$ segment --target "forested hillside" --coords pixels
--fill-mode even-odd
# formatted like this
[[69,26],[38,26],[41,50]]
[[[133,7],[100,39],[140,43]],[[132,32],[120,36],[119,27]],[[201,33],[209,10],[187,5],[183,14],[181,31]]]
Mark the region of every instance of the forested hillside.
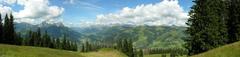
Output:
[[[68,27],[67,27],[61,23],[56,23],[50,24],[46,22],[42,22],[41,24],[31,25],[33,24],[23,23],[15,23],[15,29],[17,33],[21,33],[22,38],[23,37],[27,37],[28,32],[31,31],[37,31],[38,27],[39,28],[41,29],[41,33],[42,32],[48,31],[46,32],[51,36],[55,38],[59,38],[64,36],[62,35],[65,35],[72,40],[77,40],[75,41],[80,40],[78,39],[82,36],[81,35],[80,33],[73,30]],[[42,34],[44,34],[43,32]]]
[[185,27],[171,26],[149,26],[145,25],[147,26],[115,26],[99,28],[93,31],[94,32],[88,31],[82,32],[83,36],[82,40],[88,40],[100,42],[113,43],[119,40],[120,39],[132,39],[134,47],[141,48],[183,48],[184,41],[183,40],[186,35],[183,31],[187,29]]

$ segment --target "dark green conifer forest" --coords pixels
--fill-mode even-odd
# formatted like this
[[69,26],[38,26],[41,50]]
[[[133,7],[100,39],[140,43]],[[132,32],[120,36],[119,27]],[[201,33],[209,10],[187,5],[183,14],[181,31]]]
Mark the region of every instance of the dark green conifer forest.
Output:
[[1,14],[0,16],[0,30],[1,28],[0,33],[1,31],[0,37],[1,35],[0,39],[0,43],[16,45],[34,46],[41,47],[45,47],[57,49],[69,50],[73,51],[77,51],[78,49],[78,43],[74,41],[70,41],[69,39],[66,39],[65,34],[63,39],[56,38],[52,38],[52,37],[48,35],[47,31],[43,33],[39,27],[36,32],[29,30],[28,35],[27,37],[23,37],[22,38],[21,33],[17,33],[15,30],[14,25],[14,16],[11,14],[6,14],[5,18],[4,19],[4,23],[1,22],[2,21]]
[[238,41],[239,41],[239,30],[240,28],[238,27],[240,23],[239,22],[240,18],[239,20],[239,0],[194,0],[195,5],[192,6],[192,10],[189,13],[190,18],[189,19],[187,23],[188,27],[189,26],[186,31],[190,36],[186,39],[186,48],[188,49],[189,53],[189,55],[192,55],[204,52],[214,48]]

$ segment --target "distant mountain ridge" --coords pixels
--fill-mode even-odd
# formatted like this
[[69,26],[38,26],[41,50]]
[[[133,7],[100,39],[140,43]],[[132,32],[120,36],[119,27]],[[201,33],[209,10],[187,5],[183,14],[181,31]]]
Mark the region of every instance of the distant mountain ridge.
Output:
[[43,23],[35,25],[34,25],[27,23],[15,23],[15,27],[16,31],[24,35],[26,35],[28,31],[32,30],[30,31],[36,31],[38,27],[39,28],[40,28],[42,33],[45,33],[45,31],[50,35],[55,38],[59,38],[63,36],[64,34],[69,38],[72,40],[78,40],[80,38],[81,34],[65,26],[61,23],[54,23],[50,24],[46,22],[43,22]]
[[135,47],[140,48],[159,48],[157,47],[164,48],[183,48],[184,41],[183,40],[186,36],[187,35],[183,32],[186,30],[186,27],[176,26],[150,26],[146,25],[140,26],[134,26],[128,25],[130,26],[122,25],[118,25],[114,26],[101,26],[82,28],[73,28],[74,30],[78,30],[82,35],[83,38],[80,39],[84,40],[97,41],[111,43],[118,41],[120,39],[126,38],[128,39],[132,39],[134,43],[133,43]]
[[85,41],[85,40],[101,42],[109,43],[113,43],[120,39],[124,39],[124,38],[133,40],[133,45],[137,48],[183,48],[182,44],[186,43],[182,40],[187,36],[184,32],[186,29],[186,27],[176,26],[154,26],[144,25],[140,26],[124,25],[106,26],[100,26],[82,27],[67,27],[63,25],[65,24],[59,23],[53,23],[49,24],[49,23],[44,22],[42,23],[37,25],[33,25],[26,23],[17,23],[15,27],[16,27],[17,32],[22,32],[20,33],[25,34],[30,30],[36,31],[37,28],[40,27],[42,31],[42,32],[47,31],[51,36],[58,37],[62,37],[65,33],[70,39],[74,40]]

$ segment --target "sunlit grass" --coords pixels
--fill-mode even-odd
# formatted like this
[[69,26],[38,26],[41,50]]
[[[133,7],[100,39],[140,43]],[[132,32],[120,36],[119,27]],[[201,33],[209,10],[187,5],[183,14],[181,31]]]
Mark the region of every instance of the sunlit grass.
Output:
[[92,52],[82,53],[80,54],[86,57],[128,57],[126,55],[122,53],[117,50],[106,48],[102,49],[98,50],[100,51]]
[[236,42],[236,43],[231,44],[221,47],[214,49],[204,53],[197,55],[191,57],[239,57],[240,55],[240,42]]
[[82,56],[77,52],[67,51],[63,50],[59,50],[47,48],[35,47],[24,46],[20,46],[10,45],[0,44],[0,57],[84,57]]

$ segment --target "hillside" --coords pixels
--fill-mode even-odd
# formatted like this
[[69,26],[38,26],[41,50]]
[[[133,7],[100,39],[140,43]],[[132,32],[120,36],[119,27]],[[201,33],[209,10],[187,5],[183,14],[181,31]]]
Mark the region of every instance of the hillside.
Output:
[[79,32],[83,35],[82,36],[81,40],[88,39],[95,41],[110,42],[110,43],[118,41],[120,39],[126,38],[128,39],[132,39],[134,43],[133,44],[135,47],[140,48],[183,48],[182,45],[185,42],[182,39],[186,37],[186,34],[183,32],[187,29],[185,27],[173,26],[146,26],[148,25],[142,26],[125,26],[115,25],[117,26],[101,27],[95,27],[83,29],[73,29],[76,30],[82,30]]
[[55,38],[58,38],[63,36],[64,34],[72,40],[79,40],[79,39],[81,36],[81,34],[77,32],[76,32],[73,30],[69,28],[64,25],[62,24],[64,23],[55,23],[51,24],[44,22],[43,23],[34,25],[26,23],[15,23],[16,31],[16,32],[21,33],[22,37],[26,37],[29,31],[29,30],[36,31],[38,27],[40,28],[42,33],[45,33],[45,31],[51,36]]
[[74,52],[62,50],[58,50],[46,48],[34,47],[24,46],[20,46],[10,45],[0,44],[0,57],[84,57],[82,56],[77,52]]
[[8,45],[4,44],[0,44],[0,57],[127,57],[127,56],[120,52],[116,50],[112,49],[102,49],[97,52],[90,52],[86,53],[74,52],[70,51],[60,50],[45,48],[38,47],[22,46]]
[[217,48],[203,53],[198,55],[192,56],[193,57],[239,57],[240,55],[240,42],[236,42],[236,43],[231,44]]
[[135,47],[140,48],[183,48],[182,45],[184,42],[182,39],[186,37],[186,35],[184,32],[186,29],[186,27],[176,26],[150,26],[146,25],[140,26],[122,25],[110,26],[95,26],[80,28],[79,26],[78,28],[74,27],[68,27],[61,23],[55,23],[51,24],[44,22],[43,23],[35,25],[33,25],[26,23],[16,23],[15,28],[16,26],[16,31],[22,34],[23,37],[27,37],[27,34],[29,30],[31,30],[36,31],[39,26],[42,32],[43,32],[47,31],[49,35],[55,38],[57,38],[61,37],[65,34],[72,40],[79,40],[81,41],[88,40],[100,42],[105,42],[110,43],[118,41],[120,39],[124,38],[133,39],[133,43]]

